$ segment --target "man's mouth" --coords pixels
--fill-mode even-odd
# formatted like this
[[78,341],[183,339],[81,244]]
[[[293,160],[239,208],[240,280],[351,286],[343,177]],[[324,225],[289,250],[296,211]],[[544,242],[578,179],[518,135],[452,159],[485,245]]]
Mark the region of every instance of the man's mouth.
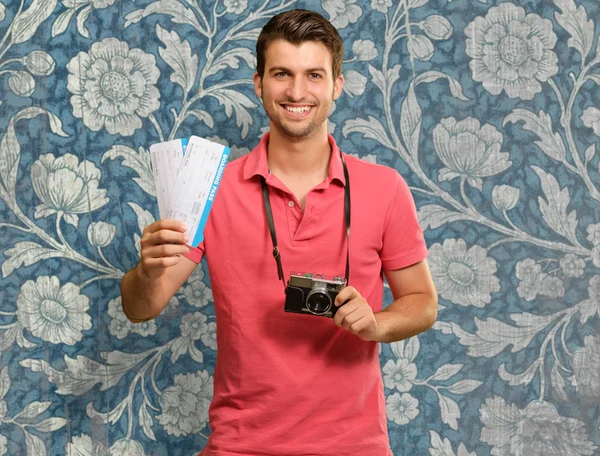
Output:
[[304,105],[300,106],[294,105],[285,104],[281,104],[282,107],[288,112],[294,114],[304,114],[311,110],[314,107],[310,105]]

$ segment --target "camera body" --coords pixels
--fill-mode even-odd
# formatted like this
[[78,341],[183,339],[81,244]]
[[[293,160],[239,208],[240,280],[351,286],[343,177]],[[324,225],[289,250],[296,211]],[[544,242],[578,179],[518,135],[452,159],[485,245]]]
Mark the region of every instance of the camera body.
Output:
[[288,312],[320,316],[333,318],[338,309],[334,302],[337,295],[346,285],[346,281],[344,277],[337,276],[332,278],[326,278],[323,274],[303,273],[292,273],[288,282],[284,311]]

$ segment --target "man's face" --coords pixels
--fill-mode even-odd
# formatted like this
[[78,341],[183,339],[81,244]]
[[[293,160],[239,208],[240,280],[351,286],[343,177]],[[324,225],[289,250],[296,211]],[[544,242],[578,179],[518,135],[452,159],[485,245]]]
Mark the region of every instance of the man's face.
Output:
[[267,115],[271,122],[271,128],[292,139],[309,138],[321,131],[327,131],[327,120],[334,100],[340,96],[344,80],[341,75],[334,80],[332,70],[332,57],[326,46],[321,43],[309,41],[296,45],[284,40],[278,40],[269,44],[266,54],[264,74],[262,79],[255,73],[254,82],[256,94],[261,98]]

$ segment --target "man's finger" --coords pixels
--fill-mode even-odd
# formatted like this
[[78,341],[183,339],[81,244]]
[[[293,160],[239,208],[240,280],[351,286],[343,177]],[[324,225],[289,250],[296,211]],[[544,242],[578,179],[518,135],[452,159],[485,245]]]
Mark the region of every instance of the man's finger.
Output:
[[349,286],[342,289],[338,294],[334,302],[335,306],[340,306],[344,303],[351,300],[361,296],[355,288]]
[[355,322],[350,325],[347,329],[352,332],[356,334],[360,333],[360,332],[369,327],[370,322],[368,318],[366,318],[363,316]]
[[159,231],[152,234],[148,239],[149,244],[153,245],[172,244],[187,244],[189,241],[189,239],[184,233],[165,229]]
[[346,318],[359,307],[359,303],[356,301],[350,301],[338,309],[334,318],[334,322],[339,326],[343,325]]
[[350,330],[351,326],[355,324],[360,321],[363,317],[359,312],[355,311],[345,317],[343,321],[343,326],[346,330]]
[[153,258],[170,257],[178,255],[184,255],[188,253],[190,249],[184,245],[162,244],[146,248],[143,255],[149,258]]
[[146,227],[150,233],[154,233],[163,230],[171,230],[181,232],[187,231],[186,225],[181,222],[177,220],[169,219],[161,219],[151,224]]

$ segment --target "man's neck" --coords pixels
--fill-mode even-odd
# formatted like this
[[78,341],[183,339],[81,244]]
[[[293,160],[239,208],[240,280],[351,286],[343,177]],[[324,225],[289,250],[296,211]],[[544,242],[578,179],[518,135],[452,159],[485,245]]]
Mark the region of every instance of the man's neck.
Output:
[[269,168],[274,175],[279,176],[287,176],[295,179],[315,177],[325,178],[328,171],[331,152],[331,148],[328,139],[326,129],[308,138],[304,138],[300,140],[294,140],[273,129],[270,134],[269,141],[267,148],[267,157]]

